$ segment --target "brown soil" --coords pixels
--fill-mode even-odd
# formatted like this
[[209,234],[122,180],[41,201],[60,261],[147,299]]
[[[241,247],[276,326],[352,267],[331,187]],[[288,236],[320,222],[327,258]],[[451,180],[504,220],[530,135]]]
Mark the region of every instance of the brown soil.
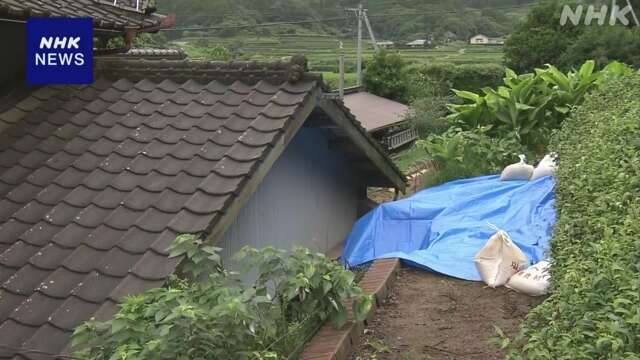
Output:
[[391,294],[384,306],[378,310],[376,315],[369,325],[359,347],[354,352],[352,360],[394,359],[408,360],[429,359],[475,359],[479,360],[502,359],[505,353],[494,344],[488,342],[489,338],[495,335],[494,325],[499,327],[509,336],[515,335],[518,326],[531,308],[539,304],[542,300],[513,292],[505,288],[493,289],[485,287],[483,283],[465,281],[408,268],[403,268]]

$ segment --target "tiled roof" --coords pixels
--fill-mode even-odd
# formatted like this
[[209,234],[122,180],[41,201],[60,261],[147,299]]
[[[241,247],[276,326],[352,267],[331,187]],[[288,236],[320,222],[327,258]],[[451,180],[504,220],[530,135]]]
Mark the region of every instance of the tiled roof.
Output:
[[0,17],[8,17],[14,19],[25,19],[29,17],[93,17],[95,28],[99,29],[124,31],[127,28],[144,28],[159,25],[163,18],[162,16],[150,14],[115,6],[94,0],[0,0]]
[[406,120],[406,116],[408,112],[408,106],[367,92],[361,91],[351,93],[347,93],[344,98],[344,103],[368,131],[373,131],[382,129],[397,124]]
[[[260,67],[265,80],[255,77],[253,82],[242,81],[237,65],[249,72],[247,64],[199,66],[199,70],[175,70],[186,63],[158,67],[139,61],[154,70],[148,78],[124,77],[117,79],[102,78],[90,86],[39,88],[0,117],[0,344],[13,348],[32,349],[52,353],[62,351],[73,328],[96,313],[103,319],[110,316],[123,296],[161,285],[177,264],[177,259],[168,259],[166,249],[178,233],[205,232],[223,213],[297,113],[320,86],[315,79],[301,79],[295,83],[287,81],[288,63]],[[201,75],[196,79],[176,80],[193,72]],[[12,357],[14,352],[0,349],[0,357]],[[37,353],[23,353],[26,358],[38,358]],[[167,69],[165,79],[160,81],[162,68]]]
[[285,63],[193,63],[185,61],[103,61],[96,65],[98,81],[89,86],[48,86],[37,89],[0,115],[0,358],[51,359],[46,354],[66,353],[70,334],[75,327],[93,316],[103,320],[111,317],[117,309],[117,304],[126,294],[136,294],[161,285],[180,260],[167,258],[167,247],[179,233],[208,233],[246,193],[248,185],[264,171],[266,161],[287,141],[292,127],[308,116],[322,91],[319,79],[304,72],[304,65],[298,59]]

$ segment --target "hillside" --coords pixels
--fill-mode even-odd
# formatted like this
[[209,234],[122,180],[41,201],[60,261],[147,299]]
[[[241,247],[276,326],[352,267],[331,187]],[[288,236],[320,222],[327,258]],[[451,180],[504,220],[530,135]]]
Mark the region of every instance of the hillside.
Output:
[[[174,39],[191,35],[204,35],[220,37],[248,36],[257,35],[264,36],[302,34],[313,34],[332,35],[337,37],[350,36],[355,32],[356,22],[353,13],[345,12],[345,8],[357,6],[358,1],[354,0],[210,0],[158,0],[159,11],[164,13],[175,12],[179,18],[175,29],[191,28],[191,31],[172,31],[167,33],[168,37]],[[443,37],[445,33],[454,34],[456,39],[465,40],[477,33],[481,33],[491,36],[499,36],[509,33],[526,12],[527,6],[532,0],[369,0],[362,3],[369,11],[369,15],[374,31],[380,39],[399,41],[431,37],[437,39]],[[299,22],[294,24],[264,27],[255,27],[255,25],[272,22]]]

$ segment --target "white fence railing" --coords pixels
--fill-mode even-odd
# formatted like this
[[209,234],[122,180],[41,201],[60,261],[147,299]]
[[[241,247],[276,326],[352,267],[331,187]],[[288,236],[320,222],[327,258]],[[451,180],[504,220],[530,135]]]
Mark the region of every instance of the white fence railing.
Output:
[[411,128],[399,132],[389,136],[384,139],[384,142],[388,150],[392,150],[396,149],[411,142],[416,140],[418,138],[418,134],[416,130]]

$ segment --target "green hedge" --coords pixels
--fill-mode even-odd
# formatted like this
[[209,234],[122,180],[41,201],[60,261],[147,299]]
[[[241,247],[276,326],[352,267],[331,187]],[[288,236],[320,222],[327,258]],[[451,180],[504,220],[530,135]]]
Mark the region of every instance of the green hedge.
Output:
[[552,295],[529,315],[514,343],[508,359],[640,359],[640,103],[640,75],[634,75],[605,85],[588,97],[584,104],[566,121],[552,139],[551,148],[559,153],[560,164],[557,176],[557,202],[558,218],[552,243]]
[[443,92],[448,93],[449,89],[453,89],[478,92],[482,87],[496,87],[502,84],[505,72],[505,68],[499,64],[467,64],[457,65],[450,63],[434,63],[426,65],[418,66],[413,67],[412,72],[419,76],[424,77],[430,81],[441,85]]

